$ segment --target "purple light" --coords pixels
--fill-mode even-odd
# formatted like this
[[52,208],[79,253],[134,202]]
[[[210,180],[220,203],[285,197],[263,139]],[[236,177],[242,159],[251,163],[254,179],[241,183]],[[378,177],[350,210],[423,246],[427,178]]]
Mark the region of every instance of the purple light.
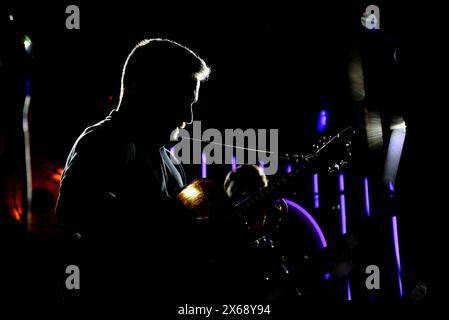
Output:
[[365,201],[365,210],[368,217],[370,216],[370,211],[369,194],[368,183],[368,179],[366,176],[364,179],[364,183]]
[[325,110],[321,110],[319,114],[318,119],[317,131],[321,133],[322,132],[326,129],[327,125],[328,117],[328,112]]
[[292,171],[292,165],[290,164],[288,164],[286,168],[286,172],[289,173]]
[[264,174],[264,162],[263,161],[259,161],[259,167],[263,174]]
[[173,146],[168,150],[170,157],[170,158],[173,162],[177,163],[180,161],[176,158],[175,154],[175,150],[176,151],[174,146]]
[[340,174],[339,177],[339,191],[343,193],[344,191],[344,178],[343,174]]
[[[343,236],[347,232],[346,227],[346,212],[345,197],[344,190],[345,192],[344,177],[342,173],[339,176],[339,181],[340,201],[341,222],[341,228]],[[347,279],[347,297],[348,301],[351,301],[352,299],[350,284],[349,279]]]
[[395,191],[393,183],[392,183],[390,180],[388,184],[389,186],[389,190],[394,193]]
[[327,280],[330,278],[330,273],[326,273],[324,276],[324,279]]
[[312,216],[310,213],[309,213],[302,207],[298,204],[290,200],[284,198],[283,200],[286,202],[289,208],[293,208],[296,213],[298,213],[298,215],[311,229],[312,230],[319,241],[320,249],[327,247],[327,243],[323,233],[321,229],[316,221]]
[[347,230],[346,229],[346,207],[345,203],[344,186],[344,178],[343,174],[340,174],[339,177],[339,181],[340,199],[340,203],[341,223],[341,228],[342,234],[346,234]]
[[342,234],[346,234],[346,214],[345,201],[345,197],[342,193],[342,195],[340,195],[340,200],[341,218],[341,226]]
[[351,290],[350,285],[349,278],[347,281],[347,300],[350,301],[352,300]]
[[201,166],[202,172],[202,178],[207,178],[207,162],[206,155],[203,151],[202,156]]
[[235,171],[237,167],[236,161],[236,157],[237,156],[233,155],[231,161],[231,167],[232,171]]
[[314,205],[315,209],[318,209],[319,207],[319,197],[318,180],[318,174],[314,174],[313,177],[313,182],[314,200]]
[[401,274],[401,268],[400,255],[399,248],[398,233],[397,222],[397,218],[396,216],[392,216],[391,218],[392,222],[393,236],[393,240],[394,244],[396,261],[397,265],[398,272],[399,292],[401,299],[403,295],[402,283]]
[[390,192],[389,197],[392,198],[394,197],[395,190],[394,188],[394,184],[390,181],[388,181],[388,187]]

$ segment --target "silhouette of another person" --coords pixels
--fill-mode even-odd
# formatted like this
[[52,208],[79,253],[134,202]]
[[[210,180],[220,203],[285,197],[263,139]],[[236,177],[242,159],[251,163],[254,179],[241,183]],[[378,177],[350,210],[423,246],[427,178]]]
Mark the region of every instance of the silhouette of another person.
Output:
[[123,67],[119,105],[104,120],[86,129],[76,141],[68,157],[62,178],[56,212],[58,219],[69,235],[74,235],[82,244],[80,263],[88,266],[79,268],[87,280],[86,286],[94,292],[106,292],[112,288],[114,293],[107,294],[127,296],[131,293],[124,288],[145,287],[145,280],[156,281],[162,271],[168,273],[171,266],[166,267],[168,254],[177,255],[169,250],[178,246],[182,222],[177,215],[176,207],[170,201],[185,183],[185,176],[181,166],[170,157],[166,147],[171,135],[176,136],[178,128],[183,128],[194,121],[192,107],[198,98],[200,83],[208,78],[210,70],[204,61],[189,49],[173,41],[162,39],[149,39],[141,42],[131,51]]

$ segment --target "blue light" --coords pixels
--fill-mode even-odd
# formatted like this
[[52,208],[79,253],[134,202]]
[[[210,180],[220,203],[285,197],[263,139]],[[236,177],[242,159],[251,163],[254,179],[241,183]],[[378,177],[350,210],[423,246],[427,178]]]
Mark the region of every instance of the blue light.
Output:
[[313,177],[313,183],[314,201],[314,208],[317,209],[319,208],[319,198],[318,181],[318,174],[314,174]]
[[352,301],[351,287],[350,285],[349,278],[347,281],[347,299],[348,301]]
[[202,178],[207,178],[207,164],[206,153],[203,152],[202,155],[201,168],[202,174]]
[[339,174],[339,182],[340,200],[340,204],[341,224],[341,232],[343,235],[347,233],[346,224],[346,204],[344,190],[344,178],[343,174]]
[[[339,176],[339,183],[340,199],[340,203],[341,225],[341,231],[342,235],[346,234],[347,233],[346,216],[346,207],[345,194],[345,190],[344,175],[341,173]],[[351,289],[351,287],[349,279],[347,279],[347,300],[350,301],[352,300]]]
[[318,117],[317,130],[320,134],[321,133],[326,129],[328,121],[328,112],[325,110],[321,110]]
[[233,154],[231,164],[232,171],[235,171],[237,167],[236,158],[235,154],[234,156]]
[[364,184],[365,202],[365,211],[368,217],[370,216],[370,209],[369,194],[368,183],[368,179],[366,176],[364,179]]
[[[327,247],[327,242],[322,230],[313,216],[297,203],[285,198],[282,198],[288,206],[288,211],[291,212],[296,213],[297,215],[308,227],[313,232],[317,242],[317,244],[320,250]],[[330,273],[327,273],[324,275],[324,279],[327,280],[330,278]]]
[[305,222],[309,229],[313,231],[315,236],[317,239],[317,243],[320,249],[327,248],[327,242],[324,235],[322,230],[313,216],[297,203],[285,198],[282,198],[288,206],[289,212],[293,212],[297,214],[300,219]]
[[403,293],[402,283],[401,270],[401,264],[399,247],[398,232],[397,222],[397,218],[398,217],[395,216],[391,217],[393,234],[393,238],[395,253],[397,267],[398,277],[399,294],[402,299]]
[[259,161],[259,167],[263,174],[265,174],[264,167],[264,162],[263,161]]
[[25,94],[26,96],[30,96],[31,94],[31,81],[30,79],[26,79],[25,82]]

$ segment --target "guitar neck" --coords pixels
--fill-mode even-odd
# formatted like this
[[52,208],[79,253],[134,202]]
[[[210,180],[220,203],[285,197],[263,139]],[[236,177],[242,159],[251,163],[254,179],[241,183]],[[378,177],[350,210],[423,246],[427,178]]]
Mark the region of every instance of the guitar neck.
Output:
[[[306,156],[301,157],[300,167],[302,172],[306,170],[310,170],[315,173],[324,167],[327,172],[331,172],[338,171],[347,161],[339,159],[346,158],[350,155],[349,149],[350,143],[349,139],[355,132],[352,127],[348,127],[334,136],[324,139],[314,146],[316,151]],[[234,206],[236,212],[239,216],[243,216],[246,211],[254,209],[260,206],[271,202],[281,197],[283,191],[291,182],[297,178],[299,170],[296,169],[286,175],[274,180],[265,188],[251,195]]]
[[299,172],[295,170],[273,181],[270,181],[270,184],[266,187],[254,193],[238,203],[234,206],[235,210],[238,215],[242,215],[246,212],[264,205],[264,204],[269,203],[277,199],[289,184],[296,179]]

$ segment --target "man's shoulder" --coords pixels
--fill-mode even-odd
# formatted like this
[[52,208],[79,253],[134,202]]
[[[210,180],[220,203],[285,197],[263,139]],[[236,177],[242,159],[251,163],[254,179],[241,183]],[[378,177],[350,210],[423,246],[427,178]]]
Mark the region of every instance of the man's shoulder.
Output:
[[115,140],[118,133],[116,131],[106,118],[105,119],[97,123],[86,128],[80,135],[75,142],[75,146],[78,148],[86,148],[92,146],[97,147],[101,145],[105,145]]
[[122,158],[121,154],[125,154],[132,153],[133,147],[133,142],[126,139],[125,132],[108,117],[108,118],[86,128],[77,139],[72,148],[72,155],[76,154],[80,155],[100,157],[102,158],[107,157],[111,160],[117,160]]

